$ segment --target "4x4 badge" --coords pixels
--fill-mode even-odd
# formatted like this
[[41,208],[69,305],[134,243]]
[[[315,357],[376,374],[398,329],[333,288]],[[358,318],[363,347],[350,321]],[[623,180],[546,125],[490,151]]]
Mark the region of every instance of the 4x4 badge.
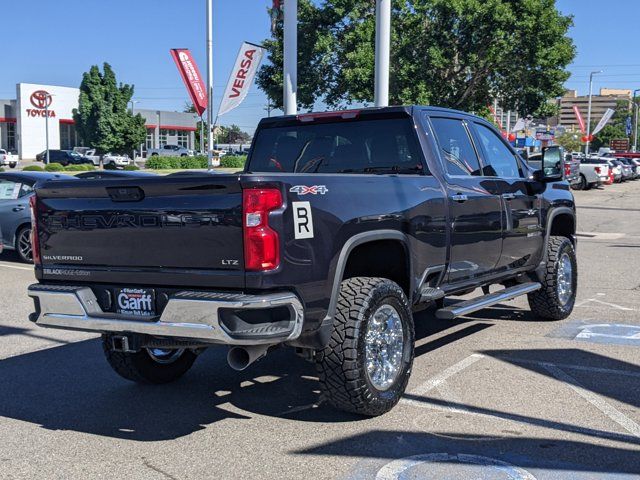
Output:
[[313,194],[314,195],[318,194],[323,195],[329,191],[325,185],[317,185],[311,186],[297,185],[292,187],[288,190],[293,193],[297,193],[299,195]]

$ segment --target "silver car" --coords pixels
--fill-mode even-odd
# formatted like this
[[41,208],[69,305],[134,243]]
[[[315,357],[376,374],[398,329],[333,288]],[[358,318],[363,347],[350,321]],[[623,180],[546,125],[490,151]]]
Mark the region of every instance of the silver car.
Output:
[[36,183],[43,181],[57,178],[62,179],[74,179],[70,176],[41,172],[11,172],[9,173],[0,173],[0,232],[1,230],[0,241],[5,250],[15,250],[20,260],[26,263],[32,263],[32,253],[30,237],[31,229],[30,198],[33,194]]

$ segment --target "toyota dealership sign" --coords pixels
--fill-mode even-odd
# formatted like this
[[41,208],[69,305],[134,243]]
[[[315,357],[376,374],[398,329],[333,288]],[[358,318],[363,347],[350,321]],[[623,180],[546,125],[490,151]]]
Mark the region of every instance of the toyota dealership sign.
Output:
[[79,89],[75,88],[46,85],[19,83],[17,87],[17,140],[22,158],[34,158],[39,153],[45,150],[46,146],[45,116],[48,116],[50,148],[55,149],[60,148],[60,135],[61,125],[73,123],[73,109],[78,107]]

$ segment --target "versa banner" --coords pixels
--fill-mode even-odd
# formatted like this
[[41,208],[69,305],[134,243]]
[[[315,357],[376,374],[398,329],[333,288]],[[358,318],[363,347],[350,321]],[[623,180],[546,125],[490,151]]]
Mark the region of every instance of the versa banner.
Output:
[[261,62],[264,52],[264,48],[244,41],[241,47],[227,85],[224,94],[218,113],[219,117],[240,105],[247,95],[252,84],[258,67]]
[[178,69],[198,115],[202,116],[203,112],[207,109],[208,103],[208,98],[205,85],[199,70],[190,50],[186,49],[171,49],[170,52]]
[[612,117],[615,112],[613,109],[608,108],[603,115],[603,116],[595,128],[592,133],[594,135],[601,131],[604,127],[609,121]]
[[585,127],[585,123],[580,112],[578,105],[573,105],[573,110],[580,127],[580,129],[582,133],[586,133]]

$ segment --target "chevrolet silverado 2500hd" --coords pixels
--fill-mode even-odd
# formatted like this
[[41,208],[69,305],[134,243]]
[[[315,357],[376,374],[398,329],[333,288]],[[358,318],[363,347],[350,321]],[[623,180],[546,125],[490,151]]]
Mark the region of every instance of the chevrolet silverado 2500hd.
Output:
[[[465,113],[441,108],[413,106],[364,109],[263,119],[259,124],[244,171],[234,174],[193,172],[147,178],[50,181],[38,187],[32,201],[34,235],[33,250],[38,283],[28,289],[36,304],[31,320],[40,326],[101,333],[106,359],[116,372],[130,381],[164,383],[183,376],[206,346],[229,345],[228,364],[241,370],[276,346],[290,346],[315,364],[327,399],[336,407],[366,415],[379,415],[393,408],[405,390],[414,357],[413,309],[425,304],[436,304],[436,318],[449,319],[525,294],[534,313],[541,320],[565,319],[573,309],[577,284],[574,200],[563,174],[561,150],[552,147],[545,151],[538,171],[525,163],[486,120]],[[452,304],[443,300],[478,288],[484,289],[481,297]]]

